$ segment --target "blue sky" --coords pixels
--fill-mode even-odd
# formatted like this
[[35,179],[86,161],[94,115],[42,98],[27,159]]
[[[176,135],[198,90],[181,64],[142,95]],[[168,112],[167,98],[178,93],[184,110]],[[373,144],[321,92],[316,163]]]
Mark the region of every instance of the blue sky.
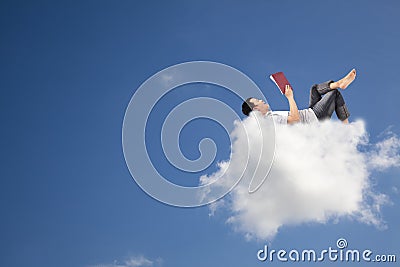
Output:
[[[136,259],[141,256],[153,262],[152,266],[259,266],[267,264],[258,262],[255,254],[266,242],[247,240],[225,223],[227,217],[222,213],[210,218],[208,207],[186,209],[167,206],[146,195],[133,180],[125,164],[121,145],[122,124],[125,110],[136,89],[153,74],[171,65],[194,60],[209,60],[233,66],[248,75],[264,92],[273,108],[278,110],[287,108],[286,101],[266,76],[273,72],[284,71],[294,88],[298,105],[303,108],[307,106],[309,88],[312,84],[341,77],[354,67],[358,70],[357,81],[344,93],[353,118],[364,118],[372,141],[379,140],[379,135],[389,127],[394,133],[400,134],[397,101],[400,95],[396,82],[400,63],[399,3],[395,1],[147,1],[1,1],[0,6],[1,129],[0,208],[0,265],[5,266],[86,266],[117,263],[121,265],[128,259]],[[353,247],[373,249],[382,253],[398,253],[400,246],[398,207],[400,198],[393,188],[399,188],[399,169],[376,174],[376,190],[389,196],[393,204],[384,207],[381,214],[388,227],[385,231],[350,220],[343,220],[338,223],[312,224],[282,228],[271,245],[275,248],[310,248],[323,249],[334,244],[339,237],[345,237]],[[149,144],[150,156],[159,163],[158,168],[177,183],[196,184],[199,175],[179,175],[164,160],[156,137],[163,117],[175,105],[188,98],[199,96],[211,96],[226,102],[239,112],[241,101],[221,89],[207,90],[202,86],[190,85],[170,93],[157,108],[161,115],[154,117],[154,124],[150,130],[154,143]],[[189,158],[196,158],[198,140],[210,135],[218,145],[217,161],[228,159],[227,136],[213,123],[199,121],[187,126],[182,133],[182,148]],[[211,165],[204,173],[216,171]]]

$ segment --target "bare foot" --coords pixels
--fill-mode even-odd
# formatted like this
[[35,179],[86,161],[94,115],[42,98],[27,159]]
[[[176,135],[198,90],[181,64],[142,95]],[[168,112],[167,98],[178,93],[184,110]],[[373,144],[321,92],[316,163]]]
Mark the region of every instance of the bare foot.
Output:
[[342,89],[346,89],[354,80],[356,76],[356,70],[354,69],[352,69],[345,77],[338,81],[337,82],[337,87]]

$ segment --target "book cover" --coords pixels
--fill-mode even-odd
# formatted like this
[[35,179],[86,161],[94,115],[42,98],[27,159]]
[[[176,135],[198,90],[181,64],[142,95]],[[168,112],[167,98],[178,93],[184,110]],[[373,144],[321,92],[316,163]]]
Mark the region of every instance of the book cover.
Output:
[[278,72],[270,75],[270,79],[275,83],[280,90],[282,94],[285,94],[285,89],[286,85],[290,85],[291,88],[293,88],[288,81],[283,72]]

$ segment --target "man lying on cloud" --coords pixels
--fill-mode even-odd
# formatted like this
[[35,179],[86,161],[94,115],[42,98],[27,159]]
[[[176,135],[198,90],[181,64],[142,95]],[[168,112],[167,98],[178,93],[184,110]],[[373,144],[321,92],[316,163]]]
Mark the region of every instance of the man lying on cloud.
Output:
[[286,85],[285,95],[289,103],[290,111],[288,112],[272,112],[268,104],[261,100],[251,97],[242,103],[242,111],[247,117],[251,111],[257,110],[263,115],[272,116],[274,122],[281,124],[308,123],[312,123],[326,119],[330,119],[334,110],[339,120],[340,120],[344,123],[349,123],[348,119],[350,115],[344,100],[338,89],[346,89],[354,80],[356,76],[356,70],[354,68],[343,78],[336,82],[332,80],[319,84],[313,85],[310,91],[310,101],[308,109],[299,110],[294,99],[293,91],[290,85]]

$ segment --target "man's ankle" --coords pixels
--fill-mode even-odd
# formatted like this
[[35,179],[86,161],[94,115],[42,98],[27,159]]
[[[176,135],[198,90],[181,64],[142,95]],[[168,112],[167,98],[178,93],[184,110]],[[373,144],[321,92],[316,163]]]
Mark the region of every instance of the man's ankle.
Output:
[[331,89],[335,89],[339,88],[339,83],[337,82],[333,82],[329,84],[330,88]]

